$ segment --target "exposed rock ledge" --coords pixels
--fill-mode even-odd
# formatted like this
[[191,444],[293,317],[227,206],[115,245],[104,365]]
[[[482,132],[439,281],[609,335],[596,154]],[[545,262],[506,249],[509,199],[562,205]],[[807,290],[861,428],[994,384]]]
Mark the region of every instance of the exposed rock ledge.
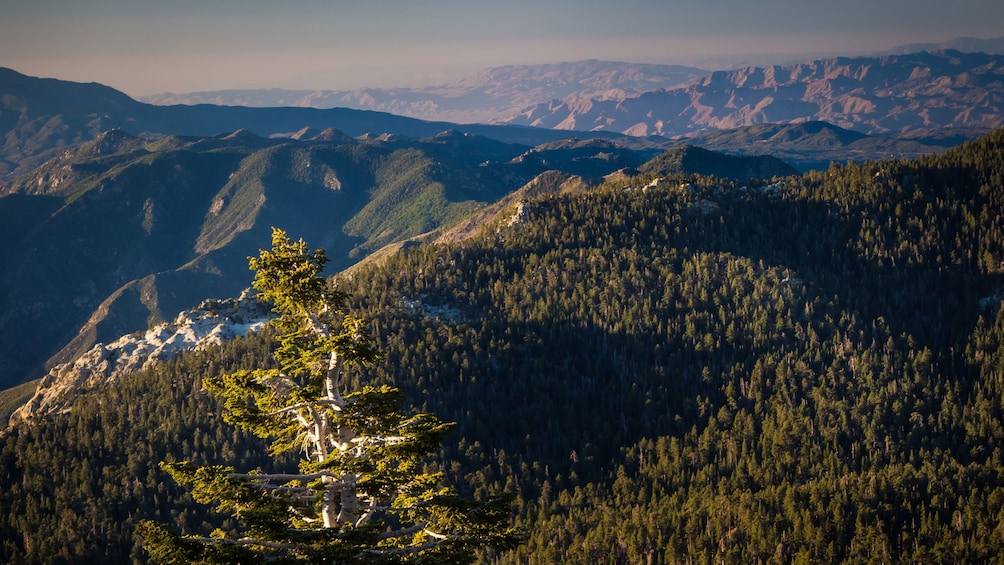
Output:
[[172,357],[181,352],[202,349],[259,330],[272,318],[270,306],[259,302],[251,291],[245,291],[239,299],[207,300],[194,309],[180,313],[174,321],[162,323],[142,333],[127,335],[109,344],[98,344],[73,362],[54,366],[43,379],[32,398],[12,414],[10,421],[11,426],[43,415],[68,411],[79,394],[102,387],[128,373],[146,368]]

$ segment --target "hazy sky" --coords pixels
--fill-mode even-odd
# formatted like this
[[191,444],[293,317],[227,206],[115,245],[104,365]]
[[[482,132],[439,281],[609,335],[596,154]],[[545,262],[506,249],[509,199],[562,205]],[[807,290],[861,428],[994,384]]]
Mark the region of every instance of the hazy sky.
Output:
[[915,42],[939,42],[962,36],[990,38],[1004,36],[1004,0],[579,0],[377,0],[0,0],[0,65],[29,75],[107,84],[131,95],[236,88],[348,89],[363,86],[415,86],[443,83],[490,66],[598,59],[710,66],[714,58],[737,55],[753,59],[762,54],[814,55],[863,53]]

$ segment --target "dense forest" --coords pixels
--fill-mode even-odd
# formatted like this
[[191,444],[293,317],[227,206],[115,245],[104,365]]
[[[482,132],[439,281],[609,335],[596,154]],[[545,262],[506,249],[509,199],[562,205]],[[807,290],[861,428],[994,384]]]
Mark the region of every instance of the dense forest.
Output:
[[[510,553],[481,556],[491,563],[683,563],[1000,562],[1004,553],[1004,236],[1004,130],[934,158],[832,166],[828,170],[745,185],[704,176],[658,177],[653,173],[608,183],[585,193],[544,196],[516,204],[473,239],[447,245],[419,245],[336,277],[339,289],[352,293],[352,313],[370,321],[386,359],[351,378],[399,386],[413,407],[458,424],[441,453],[427,465],[444,470],[453,484],[475,495],[506,490],[516,495],[513,521],[529,533],[525,543]],[[158,461],[184,459],[241,466],[271,465],[261,445],[220,421],[218,404],[201,388],[201,379],[228,369],[266,364],[273,344],[267,333],[164,364],[77,400],[71,412],[6,432],[0,450],[0,560],[12,563],[146,562],[132,528],[141,519],[171,520],[186,530],[204,530],[223,519],[191,501],[157,466]]]

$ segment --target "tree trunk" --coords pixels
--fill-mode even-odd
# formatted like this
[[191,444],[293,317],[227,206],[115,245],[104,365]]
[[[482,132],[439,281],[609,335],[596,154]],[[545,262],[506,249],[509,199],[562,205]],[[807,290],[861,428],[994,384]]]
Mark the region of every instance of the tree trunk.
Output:
[[[322,501],[322,515],[324,528],[328,528],[337,527],[340,523],[337,511],[336,496],[336,489],[332,486],[326,486]],[[325,478],[324,481],[325,484],[333,482],[333,479]]]
[[356,487],[357,475],[346,475],[343,479],[344,486],[341,491],[340,501],[341,503],[341,508],[337,518],[338,524],[347,523],[351,523],[355,521],[356,515],[359,508],[359,502]]

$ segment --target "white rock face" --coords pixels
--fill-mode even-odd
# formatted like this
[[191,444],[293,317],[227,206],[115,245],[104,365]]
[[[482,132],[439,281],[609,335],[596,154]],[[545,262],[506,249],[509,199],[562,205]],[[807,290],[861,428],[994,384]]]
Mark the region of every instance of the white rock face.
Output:
[[513,227],[521,225],[526,222],[526,212],[523,200],[517,202],[516,208],[515,212],[508,222],[508,227]]
[[27,421],[42,415],[68,411],[79,394],[105,386],[126,374],[149,367],[185,351],[199,350],[261,329],[272,317],[270,306],[260,303],[249,290],[238,299],[206,300],[195,309],[180,313],[174,321],[162,323],[141,334],[126,335],[109,344],[97,344],[75,361],[53,367],[43,379],[33,397],[11,416],[10,424]]

